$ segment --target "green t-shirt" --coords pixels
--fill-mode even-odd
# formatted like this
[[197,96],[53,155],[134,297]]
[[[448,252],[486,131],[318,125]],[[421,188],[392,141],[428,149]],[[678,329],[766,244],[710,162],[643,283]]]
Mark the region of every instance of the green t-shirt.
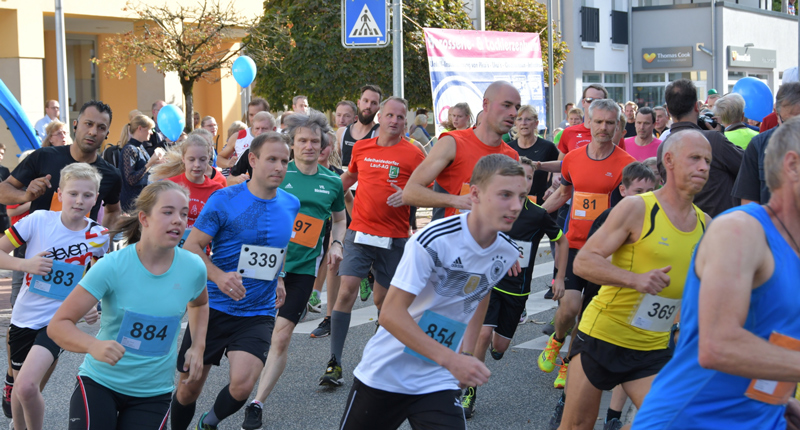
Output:
[[[286,176],[280,187],[298,198],[300,202],[300,208],[298,216],[295,221],[292,239],[289,243],[284,271],[288,273],[303,274],[316,276],[317,258],[321,256],[325,221],[330,217],[332,212],[337,212],[345,209],[343,187],[340,177],[330,170],[319,165],[316,175],[306,175],[300,172],[294,160],[288,164]],[[303,242],[314,247],[302,245],[296,242]],[[318,230],[319,234],[308,235]]]
[[559,144],[561,136],[562,136],[563,130],[562,130],[557,133],[556,134],[553,141],[554,144],[557,145]]
[[723,132],[729,141],[743,149],[746,149],[751,139],[759,133],[747,127],[743,127],[735,130]]

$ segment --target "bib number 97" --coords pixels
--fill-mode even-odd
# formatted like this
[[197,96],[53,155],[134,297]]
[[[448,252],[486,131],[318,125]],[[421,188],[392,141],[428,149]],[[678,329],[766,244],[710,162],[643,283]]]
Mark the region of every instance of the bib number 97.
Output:
[[298,219],[295,223],[294,230],[295,232],[306,233],[307,233],[312,224]]
[[450,332],[446,327],[440,327],[436,324],[429,324],[427,329],[425,333],[432,338],[441,344],[448,347],[448,348],[452,348],[456,333],[455,331]]

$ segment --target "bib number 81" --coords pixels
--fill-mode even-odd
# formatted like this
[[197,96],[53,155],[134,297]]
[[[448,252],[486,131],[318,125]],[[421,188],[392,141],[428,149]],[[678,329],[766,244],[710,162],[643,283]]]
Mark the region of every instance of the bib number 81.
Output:
[[[51,270],[48,274],[43,276],[41,280],[48,282],[52,281],[55,284],[62,284],[68,287],[73,285],[74,277],[74,273],[65,273],[59,269],[55,271]],[[65,276],[67,279],[65,283]]]
[[156,334],[157,326],[153,325],[149,325],[145,327],[142,323],[138,322],[133,323],[133,328],[129,333],[132,338],[137,338],[142,337],[146,340],[152,340],[157,337],[162,341],[166,339],[167,335],[167,325],[163,326]]
[[590,209],[595,210],[596,208],[596,200],[584,199],[582,204],[583,208],[584,209],[588,210]]
[[666,319],[670,319],[676,310],[676,306],[672,305],[672,306],[666,304],[662,305],[656,302],[652,304],[652,309],[646,314],[650,317],[664,320]]
[[448,348],[452,348],[454,339],[456,335],[455,331],[450,332],[449,337],[448,334],[449,330],[444,327],[439,328],[436,324],[430,324],[427,329],[425,333],[433,339],[437,341],[441,344],[447,346]]

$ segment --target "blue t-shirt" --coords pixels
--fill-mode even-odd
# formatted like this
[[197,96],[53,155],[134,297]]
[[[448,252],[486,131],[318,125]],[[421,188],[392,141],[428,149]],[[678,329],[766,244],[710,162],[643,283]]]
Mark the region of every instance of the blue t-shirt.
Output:
[[180,329],[180,320],[185,313],[187,304],[198,297],[206,286],[206,268],[202,259],[192,253],[176,247],[172,264],[168,271],[161,275],[155,276],[145,268],[138,257],[135,246],[128,246],[117,252],[110,253],[94,265],[81,280],[80,285],[102,303],[101,328],[97,335],[98,340],[117,340],[126,311],[157,317],[177,317],[178,327],[173,339],[161,339],[171,342],[168,353],[160,356],[148,356],[136,354],[127,349],[122,358],[113,366],[95,359],[88,353],[79,369],[79,375],[88,377],[108,388],[122,394],[137,397],[151,397],[171,392],[174,388],[174,374],[178,351],[177,345]]
[[[252,194],[247,187],[247,182],[216,191],[208,200],[194,224],[195,228],[212,237],[212,263],[225,273],[237,271],[242,245],[251,245],[286,249],[291,237],[293,223],[300,207],[299,199],[279,188],[274,198],[269,200],[260,199]],[[249,278],[243,278],[243,284],[246,291],[245,297],[239,301],[235,301],[219,290],[215,283],[208,281],[209,304],[210,308],[235,316],[276,316],[275,302],[277,281],[277,277],[272,281],[265,281]]]

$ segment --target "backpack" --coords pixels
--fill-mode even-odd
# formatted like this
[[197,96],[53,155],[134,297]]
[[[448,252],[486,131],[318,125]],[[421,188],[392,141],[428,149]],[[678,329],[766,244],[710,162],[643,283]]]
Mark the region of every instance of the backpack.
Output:
[[118,145],[110,145],[104,150],[102,154],[102,158],[107,162],[118,169],[120,169],[119,162],[120,157],[121,149]]

